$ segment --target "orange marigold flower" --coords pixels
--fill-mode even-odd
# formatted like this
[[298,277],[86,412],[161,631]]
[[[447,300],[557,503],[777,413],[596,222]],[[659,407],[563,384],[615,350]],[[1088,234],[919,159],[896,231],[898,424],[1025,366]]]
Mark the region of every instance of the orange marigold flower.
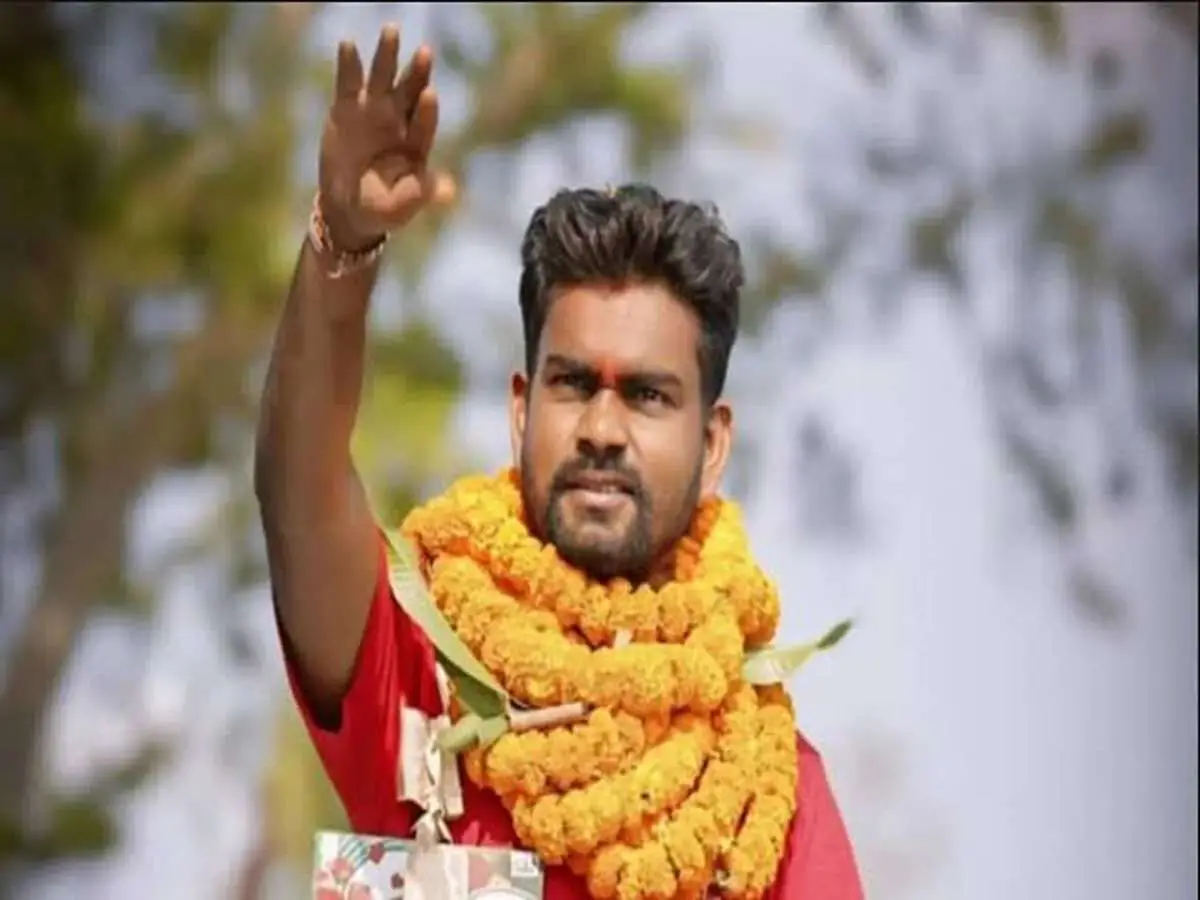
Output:
[[550,865],[564,863],[584,877],[594,900],[698,900],[715,884],[729,897],[755,900],[769,887],[782,855],[795,809],[797,765],[792,704],[783,688],[754,688],[740,681],[744,652],[772,640],[780,618],[779,592],[753,561],[739,511],[733,504],[714,498],[701,501],[658,586],[592,582],[529,532],[515,470],[495,477],[470,476],[408,515],[402,530],[418,551],[433,600],[462,640],[515,699],[536,708],[581,701],[590,709],[584,722],[502,737],[487,749],[471,749],[463,760],[468,778],[498,795],[510,811],[518,839]]

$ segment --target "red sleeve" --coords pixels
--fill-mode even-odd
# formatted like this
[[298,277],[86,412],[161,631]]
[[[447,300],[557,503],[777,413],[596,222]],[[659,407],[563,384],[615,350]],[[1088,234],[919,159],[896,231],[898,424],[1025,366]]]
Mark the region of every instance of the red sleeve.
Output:
[[325,770],[341,800],[353,829],[364,833],[387,834],[401,805],[396,802],[400,733],[400,710],[403,704],[436,713],[439,706],[431,644],[394,601],[389,581],[386,548],[381,536],[379,560],[373,599],[349,687],[341,706],[337,730],[327,730],[316,722],[302,690],[292,661],[285,651],[290,690]]
[[797,792],[798,811],[794,820],[774,895],[779,900],[863,900],[864,895],[850,839],[837,806],[819,754],[803,737],[798,735],[799,777]]

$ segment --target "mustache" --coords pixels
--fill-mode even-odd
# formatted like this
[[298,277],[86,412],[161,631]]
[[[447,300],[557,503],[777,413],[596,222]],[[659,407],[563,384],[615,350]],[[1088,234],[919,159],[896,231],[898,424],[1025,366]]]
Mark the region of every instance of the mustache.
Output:
[[613,459],[592,459],[581,457],[565,463],[557,470],[551,484],[551,493],[556,496],[560,495],[570,489],[581,476],[592,473],[603,473],[607,475],[615,475],[625,482],[628,490],[635,500],[642,501],[647,497],[643,482],[637,471]]

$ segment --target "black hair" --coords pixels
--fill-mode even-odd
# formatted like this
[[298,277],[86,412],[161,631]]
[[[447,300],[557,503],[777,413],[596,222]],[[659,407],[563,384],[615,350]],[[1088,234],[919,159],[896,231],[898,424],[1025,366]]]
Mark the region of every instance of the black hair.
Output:
[[633,184],[606,191],[591,189],[562,190],[534,212],[521,243],[522,269],[519,292],[524,338],[527,375],[535,372],[540,339],[555,288],[595,283],[619,284],[632,280],[663,284],[696,314],[702,331],[697,354],[705,403],[711,405],[722,394],[739,321],[740,292],[745,280],[739,245],[727,232],[715,207],[666,197],[650,186]]

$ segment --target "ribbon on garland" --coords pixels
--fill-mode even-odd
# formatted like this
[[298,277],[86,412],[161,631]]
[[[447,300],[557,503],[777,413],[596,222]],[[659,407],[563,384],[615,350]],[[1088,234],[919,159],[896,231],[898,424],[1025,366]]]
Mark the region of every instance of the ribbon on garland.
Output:
[[[393,597],[411,620],[421,628],[433,644],[438,661],[455,690],[455,696],[464,713],[448,728],[440,729],[434,740],[442,751],[455,755],[477,745],[488,746],[510,731],[522,731],[568,724],[583,719],[589,710],[583,703],[576,703],[545,709],[531,709],[518,704],[475,657],[437,607],[431,596],[411,546],[400,534],[384,530]],[[752,685],[761,686],[784,683],[815,655],[832,648],[851,630],[853,620],[843,620],[814,642],[785,647],[767,646],[746,654],[742,671],[744,679]]]

